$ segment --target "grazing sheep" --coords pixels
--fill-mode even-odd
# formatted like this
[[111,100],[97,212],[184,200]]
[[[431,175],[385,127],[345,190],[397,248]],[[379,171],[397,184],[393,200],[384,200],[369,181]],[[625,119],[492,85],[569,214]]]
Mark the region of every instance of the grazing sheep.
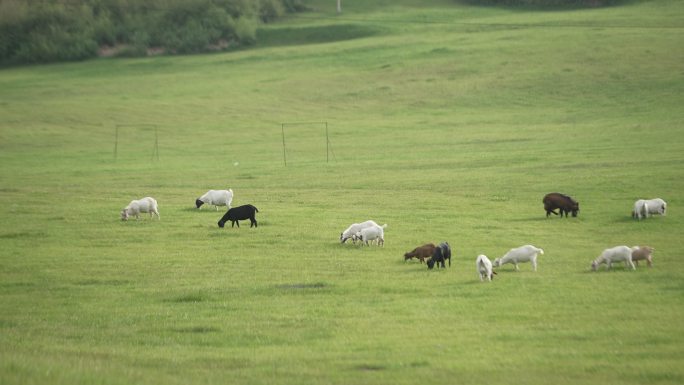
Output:
[[646,205],[646,200],[640,199],[634,203],[634,206],[631,214],[632,218],[637,218],[635,219],[641,220],[642,217],[647,217],[647,211],[648,209]]
[[252,226],[257,227],[257,222],[255,218],[255,213],[259,212],[257,208],[250,204],[240,206],[233,208],[229,209],[219,221],[218,226],[223,229],[225,222],[231,220],[231,228],[237,223],[239,229],[240,226],[238,221],[248,219],[250,220],[250,229]]
[[653,199],[647,200],[640,199],[635,202],[634,207],[632,213],[632,217],[640,220],[643,217],[648,218],[649,214],[656,214],[665,216],[666,214],[667,203],[662,199],[657,198]]
[[572,213],[573,218],[577,216],[579,209],[579,203],[572,198],[566,195],[559,193],[550,193],[545,195],[543,199],[544,208],[546,212],[547,219],[551,213],[558,215],[554,210],[558,208],[560,212],[560,215],[562,218],[564,213],[566,218],[569,212]]
[[160,220],[157,201],[151,197],[146,197],[139,200],[133,200],[122,210],[121,215],[121,219],[126,222],[130,216],[135,216],[137,221],[139,218],[139,213],[149,213],[151,218],[154,213]]
[[440,243],[438,247],[436,247],[432,256],[427,262],[428,269],[433,269],[436,263],[439,268],[440,264],[442,268],[446,268],[445,264],[445,260],[449,259],[449,266],[451,266],[451,248],[447,241]]
[[632,260],[632,249],[626,246],[617,246],[604,250],[602,253],[597,259],[593,261],[591,266],[593,271],[597,271],[600,264],[607,263],[607,269],[611,269],[613,262],[624,261],[626,267],[630,266],[632,270],[635,270],[635,266]]
[[478,272],[481,281],[484,281],[485,277],[489,281],[493,280],[493,275],[497,273],[492,270],[492,263],[487,256],[483,255],[479,255],[476,259],[476,268]]
[[420,263],[424,263],[426,259],[431,257],[434,253],[436,247],[433,243],[429,243],[423,245],[416,248],[411,251],[404,254],[405,261],[414,258],[420,259]]
[[217,212],[218,210],[218,206],[225,206],[230,210],[233,197],[233,192],[231,188],[227,190],[210,190],[203,195],[194,202],[199,210],[203,204],[214,205]]
[[[351,225],[345,230],[340,234],[340,242],[345,243],[350,238],[355,243],[356,240],[354,236],[360,231],[364,228],[372,226],[378,226],[378,224],[372,220],[368,220],[361,223],[355,223]],[[387,226],[386,223],[383,228]]]
[[364,228],[355,234],[353,237],[354,244],[357,239],[361,240],[363,246],[364,242],[368,247],[369,242],[376,241],[379,246],[384,246],[384,229],[388,226],[385,224],[382,226],[371,226]]
[[531,245],[527,245],[509,250],[503,257],[494,259],[493,267],[499,267],[508,263],[513,263],[517,272],[519,270],[518,263],[521,262],[531,262],[535,273],[537,270],[537,254],[544,254],[544,250]]
[[632,261],[638,266],[640,260],[647,260],[647,267],[652,267],[652,254],[655,249],[649,246],[635,246],[631,248],[632,252]]

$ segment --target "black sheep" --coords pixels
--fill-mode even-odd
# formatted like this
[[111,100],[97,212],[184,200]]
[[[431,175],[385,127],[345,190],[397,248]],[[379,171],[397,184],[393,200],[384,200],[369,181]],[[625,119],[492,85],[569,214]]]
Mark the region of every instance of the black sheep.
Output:
[[255,214],[259,210],[254,206],[250,204],[236,207],[229,209],[219,221],[217,225],[221,228],[225,227],[224,226],[225,222],[231,221],[231,228],[237,223],[239,229],[239,220],[244,220],[249,219],[251,223],[250,224],[250,229],[252,226],[257,227],[257,222],[255,218]]
[[442,242],[436,247],[434,252],[431,258],[427,262],[428,268],[431,269],[435,266],[436,262],[439,268],[440,263],[442,268],[445,268],[445,260],[448,259],[449,261],[449,266],[451,266],[451,252],[450,245],[446,242]]

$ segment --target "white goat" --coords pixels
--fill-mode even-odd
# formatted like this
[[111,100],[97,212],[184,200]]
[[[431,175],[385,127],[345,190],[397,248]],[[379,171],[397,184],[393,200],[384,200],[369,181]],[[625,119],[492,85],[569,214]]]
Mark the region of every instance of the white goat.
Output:
[[492,269],[493,266],[492,263],[486,255],[479,255],[476,259],[476,268],[478,272],[481,281],[484,281],[485,277],[490,282],[493,278],[493,274],[496,274]]
[[640,199],[635,202],[633,211],[632,212],[632,217],[634,218],[641,219],[642,217],[647,218],[649,214],[653,214],[666,215],[667,204],[664,200],[659,198],[647,200]]
[[361,223],[355,223],[351,225],[345,230],[340,234],[340,242],[345,243],[348,239],[352,239],[354,243],[356,242],[355,235],[364,228],[374,226],[378,226],[378,224],[372,220],[368,220]]
[[648,208],[646,204],[646,200],[640,199],[634,203],[634,207],[632,213],[632,217],[640,220],[643,217],[647,217],[648,211],[647,213]]
[[632,270],[635,270],[635,266],[632,260],[632,249],[627,246],[617,246],[604,250],[602,253],[597,259],[593,261],[591,266],[593,271],[597,271],[600,264],[606,263],[609,270],[612,266],[612,262],[624,261],[626,267],[630,266]]
[[199,210],[203,204],[214,205],[218,212],[218,206],[225,206],[230,210],[233,197],[233,192],[231,188],[227,190],[210,190],[206,193],[196,200],[196,206]]
[[531,262],[535,273],[537,270],[537,254],[544,254],[544,250],[531,245],[527,245],[509,250],[503,257],[494,259],[493,267],[499,267],[508,263],[513,263],[517,272],[519,270],[518,263],[521,262]]
[[154,213],[160,220],[160,218],[157,201],[151,197],[146,197],[139,200],[134,200],[129,203],[129,205],[124,208],[121,213],[121,219],[125,221],[131,216],[135,216],[137,221],[139,218],[139,213],[149,213],[151,218]]
[[363,243],[369,246],[369,242],[376,241],[379,246],[384,246],[384,230],[387,226],[387,223],[382,226],[373,226],[367,227],[361,230],[354,235],[353,240],[359,239]]

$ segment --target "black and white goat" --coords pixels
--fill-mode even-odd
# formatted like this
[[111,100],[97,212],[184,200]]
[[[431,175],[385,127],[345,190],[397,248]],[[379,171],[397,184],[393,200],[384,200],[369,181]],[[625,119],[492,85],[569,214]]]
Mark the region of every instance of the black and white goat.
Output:
[[449,266],[451,266],[451,250],[450,245],[446,242],[442,242],[436,247],[434,252],[431,258],[427,262],[428,269],[433,269],[436,263],[439,267],[441,263],[441,268],[446,268],[445,264],[445,260],[449,259]]

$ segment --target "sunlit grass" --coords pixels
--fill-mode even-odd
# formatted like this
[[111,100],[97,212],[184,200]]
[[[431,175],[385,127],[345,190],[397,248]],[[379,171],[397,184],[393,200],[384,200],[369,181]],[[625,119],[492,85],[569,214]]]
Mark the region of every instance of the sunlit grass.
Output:
[[[0,72],[0,298],[0,383],[104,384],[273,383],[393,384],[412,383],[641,384],[682,383],[682,240],[683,142],[681,29],[659,29],[656,20],[672,24],[682,9],[678,2],[652,1],[622,7],[556,12],[465,6],[446,1],[345,4],[345,17],[336,18],[321,0],[309,16],[267,26],[263,43],[249,50],[202,56],[112,60],[7,69]],[[208,189],[233,188],[235,205],[255,204],[259,228],[217,228],[222,211],[194,209],[194,200]],[[495,259],[511,248],[530,243],[544,249],[537,274],[525,263],[517,273],[507,264],[489,284],[480,283],[473,261],[481,253]],[[590,263],[603,249],[621,244],[655,246],[654,268],[590,272]],[[384,248],[339,245],[338,234],[351,223],[368,219],[388,224]],[[403,262],[403,253],[423,243],[445,240],[455,249],[452,268],[432,271],[417,262]],[[580,200],[579,218],[545,218],[541,198],[555,190]],[[150,195],[159,201],[161,219],[120,222],[118,213],[130,200]],[[629,217],[634,199],[661,197],[669,203],[668,215],[637,222]],[[282,123],[327,122],[334,157],[327,163],[323,124],[286,127],[287,168],[283,163]],[[159,161],[154,160],[150,123],[159,130]],[[113,158],[115,125],[123,125],[118,156]],[[553,23],[575,23],[581,27],[538,28]],[[617,22],[632,28],[600,28]]]

